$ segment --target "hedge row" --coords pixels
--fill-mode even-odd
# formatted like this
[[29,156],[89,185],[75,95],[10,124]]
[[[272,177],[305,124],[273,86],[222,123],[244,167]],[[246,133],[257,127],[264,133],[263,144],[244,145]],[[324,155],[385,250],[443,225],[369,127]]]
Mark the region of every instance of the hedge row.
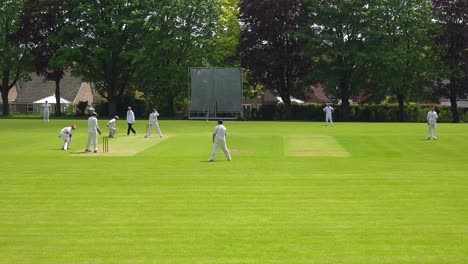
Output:
[[[247,119],[256,120],[293,120],[316,121],[324,121],[325,115],[323,111],[324,104],[292,104],[288,114],[283,104],[271,105],[263,105],[259,111],[249,112],[245,112],[244,115]],[[397,104],[391,104],[371,105],[363,104],[361,105],[351,105],[351,113],[348,121],[359,122],[398,122],[398,117],[399,109]],[[432,106],[428,104],[420,104],[410,103],[405,106],[405,121],[410,122],[425,122],[427,113]],[[452,122],[452,117],[451,108],[437,105],[436,110],[439,116],[438,122]],[[333,121],[342,121],[341,107],[334,104]],[[468,122],[468,111],[460,108],[459,110],[460,122]]]

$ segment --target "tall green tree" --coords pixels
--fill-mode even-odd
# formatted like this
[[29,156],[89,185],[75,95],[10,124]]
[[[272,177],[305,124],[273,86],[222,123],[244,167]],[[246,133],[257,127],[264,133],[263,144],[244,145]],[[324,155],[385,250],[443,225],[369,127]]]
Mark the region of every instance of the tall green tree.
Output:
[[66,18],[67,24],[60,31],[55,41],[64,45],[57,51],[54,62],[59,65],[64,64],[68,61],[73,61],[72,73],[82,77],[86,81],[91,82],[102,97],[106,98],[109,104],[109,114],[117,113],[117,104],[121,101],[122,97],[128,89],[135,86],[137,82],[135,78],[136,66],[135,62],[143,48],[143,40],[146,33],[145,24],[150,13],[149,3],[154,1],[138,0],[120,0],[106,1],[84,0],[71,0],[66,2]]
[[167,1],[154,1],[151,7],[152,12],[148,17],[145,26],[148,32],[144,40],[144,46],[139,54],[138,63],[138,76],[139,84],[138,88],[144,92],[149,104],[154,105],[168,114],[173,114],[177,104],[187,100],[188,94],[187,76],[189,67],[197,67],[208,66],[215,50],[215,38],[218,32],[220,7],[218,0],[169,0]]
[[449,98],[451,104],[452,122],[459,122],[460,117],[458,111],[457,100],[466,96],[468,92],[468,1],[464,0],[432,0],[432,6],[437,16],[437,23],[441,25],[442,31],[437,40],[438,43],[445,51],[442,57],[445,64],[447,65],[448,69],[444,78],[450,80],[447,82],[441,81],[442,90],[441,93]]
[[299,0],[241,0],[239,18],[241,25],[240,47],[241,65],[248,70],[253,82],[261,84],[268,89],[272,89],[278,92],[288,110],[291,103],[291,96],[303,93],[304,83],[301,81],[303,76],[308,69],[308,61],[299,55],[300,41],[296,35],[301,10]]
[[8,96],[9,92],[20,78],[26,78],[32,69],[31,64],[32,57],[28,48],[23,44],[14,40],[13,35],[17,33],[20,13],[23,5],[23,1],[17,0],[4,0],[0,2],[0,72],[1,76],[0,89],[2,101],[2,112],[4,116],[10,115]]
[[[239,0],[219,0],[220,6],[220,10],[219,21],[215,38],[215,49],[210,58],[209,63],[212,66],[217,66],[221,67],[232,66],[236,67],[240,65],[240,52],[239,48],[240,36],[240,24],[238,20],[239,12]],[[243,94],[244,98],[257,98],[262,94],[263,86],[252,81],[251,75],[249,70],[244,68],[243,71]]]
[[352,96],[357,95],[360,90],[369,80],[363,72],[365,67],[364,59],[367,55],[365,33],[368,29],[370,21],[369,15],[371,0],[303,0],[303,14],[301,18],[301,35],[306,44],[302,48],[303,54],[311,59],[313,67],[306,78],[312,82],[321,82],[326,83],[326,92],[336,98],[341,99],[341,113],[344,120],[348,119],[350,115],[349,101]]
[[63,78],[65,72],[64,68],[68,65],[51,65],[50,61],[60,47],[59,43],[52,43],[48,38],[53,38],[64,25],[64,19],[63,1],[37,0],[27,0],[24,6],[19,19],[19,28],[15,35],[15,39],[30,48],[34,57],[34,68],[37,75],[43,76],[45,80],[51,81],[55,82],[55,95],[56,99],[55,112],[57,116],[61,115],[61,102],[60,83]]
[[385,89],[387,94],[396,95],[399,106],[399,121],[404,121],[406,117],[404,109],[406,100],[420,98],[424,87],[431,86],[438,74],[437,63],[439,58],[433,38],[437,31],[437,27],[433,20],[431,9],[428,0],[376,0],[371,7],[371,22],[367,36],[369,40],[367,48],[371,53],[366,58],[371,80],[381,89]]
[[239,0],[219,0],[219,15],[216,33],[214,40],[214,51],[210,59],[209,63],[214,66],[226,67],[231,66],[240,66],[240,60],[238,52],[240,35],[240,25],[237,19],[239,12]]

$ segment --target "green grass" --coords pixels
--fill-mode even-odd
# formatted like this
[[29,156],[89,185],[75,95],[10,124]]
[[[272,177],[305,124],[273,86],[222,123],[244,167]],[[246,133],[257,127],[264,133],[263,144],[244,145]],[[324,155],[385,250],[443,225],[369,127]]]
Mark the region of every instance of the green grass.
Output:
[[[60,151],[61,141],[57,136],[60,129],[70,124],[71,120],[52,120],[48,125],[36,120],[0,119],[0,264],[70,264],[211,263],[292,263],[468,263],[468,257],[468,157],[468,124],[440,124],[438,141],[426,141],[426,124],[372,123],[338,123],[333,127],[326,127],[321,123],[291,122],[225,122],[228,129],[228,146],[234,159],[228,163],[219,149],[216,162],[206,162],[211,152],[211,135],[215,121],[160,121],[160,127],[166,138],[143,139],[145,121],[136,121],[137,136],[124,137],[124,121],[119,121],[120,130],[117,138],[109,140],[110,153],[82,154],[87,140],[86,120],[75,120],[77,125],[70,151]],[[105,127],[105,120],[100,120],[101,127]]]

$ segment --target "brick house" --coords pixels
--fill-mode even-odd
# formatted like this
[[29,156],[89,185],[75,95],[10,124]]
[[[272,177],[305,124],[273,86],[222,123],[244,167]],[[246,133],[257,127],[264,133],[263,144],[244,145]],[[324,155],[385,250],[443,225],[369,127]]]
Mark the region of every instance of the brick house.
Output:
[[[29,81],[19,80],[14,88],[10,90],[9,97],[10,111],[25,114],[29,114],[40,113],[40,107],[35,106],[34,102],[50,96],[54,96],[55,92],[55,82],[51,81],[44,81],[44,77],[31,73]],[[93,90],[91,84],[84,82],[80,79],[72,76],[67,72],[60,83],[60,94],[62,99],[71,102],[70,105],[75,106],[80,102],[88,102],[88,105],[93,105],[97,96]],[[62,112],[66,113],[69,109],[63,106]],[[55,108],[54,105],[50,111],[55,112]]]

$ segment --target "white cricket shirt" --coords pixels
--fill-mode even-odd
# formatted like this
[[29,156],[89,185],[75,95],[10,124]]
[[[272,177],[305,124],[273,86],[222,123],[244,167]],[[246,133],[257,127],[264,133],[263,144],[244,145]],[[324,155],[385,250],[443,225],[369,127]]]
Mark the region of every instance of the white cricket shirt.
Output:
[[91,116],[90,118],[89,116],[88,123],[88,132],[96,132],[99,127],[98,125],[97,118],[93,116]]
[[215,135],[215,139],[221,140],[225,141],[226,139],[226,132],[227,130],[221,123],[214,128],[214,130],[213,134]]

